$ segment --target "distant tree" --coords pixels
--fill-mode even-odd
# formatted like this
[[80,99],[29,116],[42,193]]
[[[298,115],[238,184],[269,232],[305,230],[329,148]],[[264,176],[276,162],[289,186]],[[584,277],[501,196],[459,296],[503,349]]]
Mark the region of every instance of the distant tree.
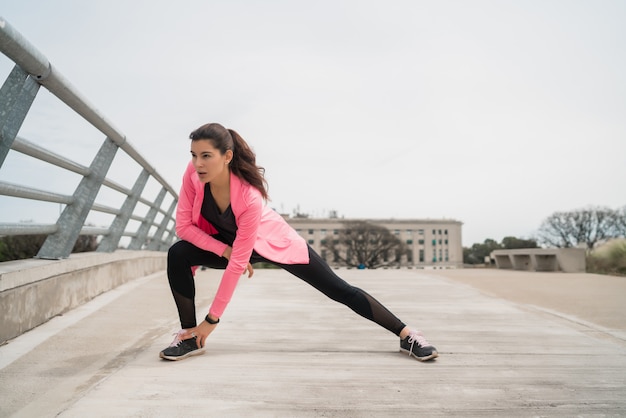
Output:
[[617,238],[618,237],[626,238],[626,205],[616,211],[615,229],[614,234]]
[[588,250],[592,250],[597,243],[618,236],[621,221],[623,221],[623,217],[620,212],[606,207],[592,207],[572,211],[556,212],[544,220],[539,229],[538,234],[539,241],[550,246],[561,248],[575,247],[579,245],[584,244]]
[[463,249],[463,259],[465,264],[485,264],[485,257],[490,256],[491,252],[498,249],[502,249],[502,245],[496,241],[492,239],[486,239],[483,244],[477,243],[473,244],[472,247]]
[[73,248],[72,253],[88,252],[96,250],[98,245],[97,236],[93,235],[79,235],[79,236]]
[[616,239],[599,246],[587,255],[586,261],[587,267],[587,272],[591,273],[617,275],[626,276],[626,239]]
[[[6,236],[0,237],[0,262],[7,261],[25,259],[31,258],[37,255],[47,236],[40,234],[34,235],[26,235]],[[80,235],[77,240],[73,248],[72,253],[95,251],[97,247],[97,237],[90,235]]]
[[534,248],[538,248],[537,240],[533,239],[522,239],[510,236],[508,236],[502,239],[502,248],[507,249],[513,249]]
[[0,240],[2,243],[0,257],[0,261],[7,261],[25,259],[31,258],[35,256],[43,244],[46,238],[46,235],[38,234],[36,235],[28,235],[6,236],[1,237]]
[[340,229],[336,238],[329,238],[322,242],[322,246],[333,254],[335,259],[350,267],[364,267],[372,269],[382,267],[399,265],[402,255],[406,254],[406,245],[386,228],[363,221],[347,221],[343,223],[345,229]]

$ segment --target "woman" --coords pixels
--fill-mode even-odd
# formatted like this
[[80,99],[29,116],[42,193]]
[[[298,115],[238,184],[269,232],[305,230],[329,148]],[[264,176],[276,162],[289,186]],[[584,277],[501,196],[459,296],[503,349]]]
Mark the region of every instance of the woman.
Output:
[[[160,358],[177,361],[202,352],[206,339],[216,327],[233,293],[240,276],[246,272],[250,278],[253,273],[252,263],[267,262],[276,265],[305,281],[332,299],[344,304],[363,317],[375,322],[400,337],[400,350],[421,361],[429,360],[439,356],[436,350],[418,331],[413,331],[370,295],[339,278],[327,264],[281,216],[263,203],[268,197],[263,169],[257,166],[255,155],[244,140],[235,132],[215,123],[201,126],[190,134],[192,159],[185,171],[177,209],[176,228],[180,240],[169,249],[167,271],[169,283],[178,311],[182,329],[178,332],[172,344],[160,353]],[[194,273],[197,266],[204,266],[225,270],[208,314],[200,324],[196,322]]]

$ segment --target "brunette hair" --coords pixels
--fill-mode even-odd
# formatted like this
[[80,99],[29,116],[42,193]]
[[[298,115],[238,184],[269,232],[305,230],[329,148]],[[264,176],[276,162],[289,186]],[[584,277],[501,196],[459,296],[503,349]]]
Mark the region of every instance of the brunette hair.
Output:
[[209,140],[215,148],[219,150],[222,155],[228,150],[232,150],[233,157],[229,165],[232,172],[240,178],[244,180],[257,189],[258,189],[264,199],[268,200],[267,186],[267,182],[264,177],[265,169],[256,165],[256,157],[254,153],[243,138],[236,132],[217,123],[209,123],[199,127],[188,136],[192,141],[203,140]]

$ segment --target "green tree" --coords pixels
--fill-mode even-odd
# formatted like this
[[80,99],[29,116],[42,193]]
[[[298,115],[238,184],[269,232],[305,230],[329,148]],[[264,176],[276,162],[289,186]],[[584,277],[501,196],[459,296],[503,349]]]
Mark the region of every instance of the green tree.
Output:
[[626,240],[622,239],[617,239],[599,247],[588,254],[586,261],[587,261],[587,272],[594,273],[626,276]]
[[[26,235],[6,236],[0,237],[0,262],[7,261],[25,259],[31,258],[37,255],[47,236],[40,234],[34,235]],[[97,237],[90,235],[82,235],[78,237],[72,251],[73,253],[93,251],[97,248]]]
[[538,245],[535,239],[522,239],[510,236],[508,236],[502,239],[502,247],[505,249],[513,249],[534,248],[538,248]]
[[495,250],[504,248],[496,241],[492,239],[486,239],[483,244],[477,243],[473,244],[472,247],[463,249],[463,258],[465,264],[485,264],[485,258],[490,256],[491,252]]

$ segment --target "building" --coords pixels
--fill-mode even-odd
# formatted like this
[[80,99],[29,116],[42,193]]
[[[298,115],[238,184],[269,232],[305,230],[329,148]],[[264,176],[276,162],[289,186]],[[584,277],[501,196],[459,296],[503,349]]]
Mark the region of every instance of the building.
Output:
[[586,252],[584,248],[561,248],[539,249],[522,249],[494,250],[491,254],[491,258],[495,260],[497,268],[530,271],[559,271],[567,273],[582,273],[586,272]]
[[334,266],[333,258],[323,247],[322,240],[329,239],[344,227],[344,222],[360,220],[384,227],[404,241],[409,249],[406,259],[401,262],[404,267],[417,268],[461,268],[463,263],[462,238],[462,222],[454,220],[408,219],[350,219],[334,218],[318,219],[314,218],[286,217],[287,221],[307,242],[318,253],[332,266]]

